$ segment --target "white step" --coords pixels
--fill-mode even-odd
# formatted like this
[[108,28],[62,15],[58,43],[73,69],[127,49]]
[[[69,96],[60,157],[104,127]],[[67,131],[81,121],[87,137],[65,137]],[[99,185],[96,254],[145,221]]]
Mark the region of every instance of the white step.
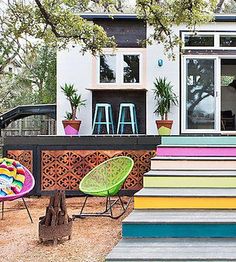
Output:
[[212,211],[210,210],[188,210],[190,211],[182,210],[177,211],[173,210],[134,210],[130,215],[123,220],[123,224],[138,223],[146,224],[153,223],[158,223],[162,224],[173,223],[183,224],[190,223],[199,223],[203,224],[208,223],[206,224],[215,223],[231,223],[236,224],[236,210],[229,210],[225,211],[217,210]]
[[135,194],[135,197],[147,197],[145,196],[151,197],[155,197],[159,196],[164,197],[236,197],[236,189],[232,188],[223,189],[219,188],[144,188]]
[[106,262],[114,262],[123,261],[127,262],[131,261],[142,262],[157,261],[166,262],[164,261],[173,262],[184,262],[211,261],[217,262],[221,261],[227,262],[232,261],[236,262],[236,239],[210,239],[200,238],[196,239],[188,238],[177,239],[173,238],[169,239],[154,239],[150,238],[148,239],[125,239],[121,240],[118,244],[106,258]]
[[227,177],[232,176],[232,177],[236,176],[236,170],[172,170],[164,169],[166,170],[160,169],[153,169],[143,175],[145,176],[187,176],[192,176],[190,177],[197,176],[204,176],[209,177],[220,176]]

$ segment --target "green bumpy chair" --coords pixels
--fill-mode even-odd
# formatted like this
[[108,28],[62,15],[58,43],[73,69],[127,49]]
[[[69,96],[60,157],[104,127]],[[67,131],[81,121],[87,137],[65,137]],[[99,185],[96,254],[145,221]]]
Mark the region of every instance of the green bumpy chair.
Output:
[[[132,169],[135,162],[129,157],[123,156],[118,156],[105,161],[94,168],[81,180],[79,187],[80,191],[81,191],[87,195],[84,202],[79,215],[73,215],[74,218],[79,217],[79,218],[87,216],[104,216],[114,218],[118,218],[124,214],[130,202],[130,199],[125,206],[119,194],[121,188]],[[89,196],[93,196],[106,197],[106,206],[104,211],[99,213],[83,213],[87,200]],[[119,213],[119,215],[114,215],[113,210],[113,206],[116,204],[120,204],[122,208],[122,212]],[[115,197],[113,196],[117,196],[116,200],[111,200],[111,197]]]

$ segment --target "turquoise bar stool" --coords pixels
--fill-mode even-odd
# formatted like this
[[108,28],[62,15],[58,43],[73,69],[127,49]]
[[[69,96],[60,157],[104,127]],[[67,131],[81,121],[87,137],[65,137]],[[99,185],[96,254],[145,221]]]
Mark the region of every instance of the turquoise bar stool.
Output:
[[[120,131],[121,134],[123,134],[125,125],[131,125],[133,134],[138,134],[138,127],[137,122],[136,109],[134,104],[132,103],[121,103],[119,108],[119,112],[117,129],[117,133],[118,135]],[[127,115],[128,111],[130,114],[130,119],[125,119]]]
[[[106,103],[97,103],[95,107],[95,112],[94,116],[92,130],[92,132],[93,134],[97,125],[98,130],[98,134],[100,134],[101,130],[101,125],[105,125],[106,127],[107,134],[110,134],[110,127],[111,125],[112,134],[114,134],[114,128],[112,112],[112,108],[110,104]],[[103,111],[105,114],[105,121],[102,121],[102,117]]]

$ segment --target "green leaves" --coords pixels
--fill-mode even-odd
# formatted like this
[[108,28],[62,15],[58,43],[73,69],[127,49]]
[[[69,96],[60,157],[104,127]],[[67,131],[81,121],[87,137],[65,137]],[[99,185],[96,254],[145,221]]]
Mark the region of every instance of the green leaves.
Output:
[[161,77],[155,79],[153,93],[154,91],[154,98],[156,101],[156,106],[154,112],[156,114],[160,115],[162,120],[163,120],[165,115],[165,120],[167,120],[167,114],[170,110],[170,108],[172,104],[176,105],[178,104],[178,100],[176,95],[173,91],[172,89],[173,87],[170,82],[167,82],[167,80],[164,76],[164,78],[159,78]]
[[73,84],[66,84],[63,86],[61,86],[61,88],[68,100],[70,100],[70,99],[76,92],[76,91]]
[[178,34],[173,33],[173,26],[177,25],[185,24],[187,28],[194,31],[198,25],[212,21],[215,9],[217,5],[217,0],[165,0],[161,1],[145,0],[137,0],[137,8],[139,17],[143,19],[151,26],[153,30],[146,42],[150,45],[154,40],[163,44],[166,52],[169,57],[174,59],[174,48],[180,44],[181,44],[181,40]]
[[66,119],[76,120],[76,115],[77,111],[79,111],[82,106],[86,106],[85,105],[86,100],[83,100],[81,95],[79,94],[77,94],[77,90],[75,88],[73,84],[69,84],[65,83],[64,86],[61,86],[61,90],[62,90],[67,99],[68,100],[69,100],[71,108],[71,112],[66,112]]

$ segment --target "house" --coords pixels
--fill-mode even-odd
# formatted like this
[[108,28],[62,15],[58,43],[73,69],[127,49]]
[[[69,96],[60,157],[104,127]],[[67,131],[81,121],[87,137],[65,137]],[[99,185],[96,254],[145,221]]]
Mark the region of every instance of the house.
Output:
[[190,133],[227,133],[236,131],[235,120],[236,106],[235,102],[236,96],[235,84],[236,70],[236,35],[235,26],[236,16],[230,15],[216,15],[214,22],[198,27],[196,33],[190,32],[184,25],[174,28],[174,32],[182,38],[184,44],[182,48],[176,47],[174,51],[176,56],[174,61],[168,59],[162,45],[157,43],[151,45],[143,46],[140,42],[150,35],[152,29],[135,15],[131,14],[122,14],[111,16],[103,14],[87,14],[83,17],[104,27],[108,34],[116,37],[118,46],[116,50],[104,49],[104,56],[93,57],[89,52],[83,55],[80,51],[80,47],[71,45],[68,49],[58,52],[57,72],[58,86],[57,104],[58,108],[57,117],[58,121],[57,128],[58,135],[64,134],[61,122],[69,105],[61,93],[60,86],[66,83],[73,83],[87,101],[86,108],[82,108],[79,114],[82,123],[80,134],[92,135],[92,125],[96,103],[103,102],[112,104],[115,126],[118,120],[119,104],[123,102],[131,102],[135,104],[137,112],[139,134],[153,135],[157,133],[155,123],[153,91],[152,93],[154,78],[159,77],[165,77],[172,83],[173,88],[179,99],[179,106],[172,107],[169,118],[174,120],[172,134],[176,135]]
[[20,62],[15,59],[15,61],[14,59],[11,63],[7,64],[5,68],[4,67],[4,72],[6,73],[15,74],[17,75],[20,71],[21,70],[21,66]]

